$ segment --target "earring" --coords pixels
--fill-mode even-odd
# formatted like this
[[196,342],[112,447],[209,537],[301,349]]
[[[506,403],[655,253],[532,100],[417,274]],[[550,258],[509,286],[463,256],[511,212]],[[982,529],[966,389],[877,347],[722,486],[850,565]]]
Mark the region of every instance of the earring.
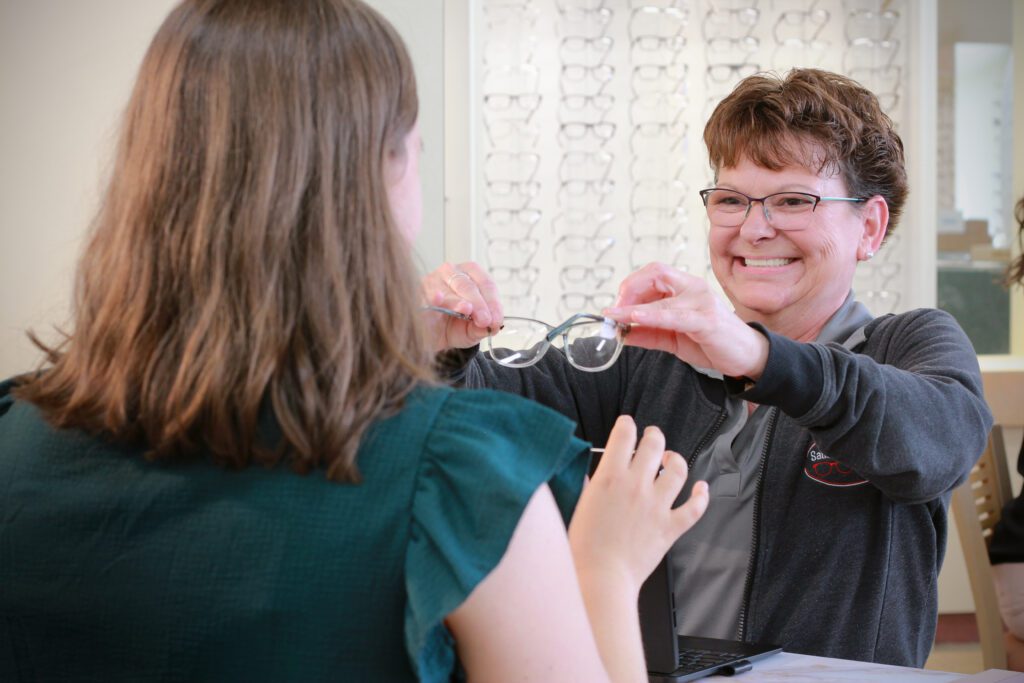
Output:
[[872,259],[874,255],[874,251],[867,251],[865,255],[865,259],[863,260],[867,261]]

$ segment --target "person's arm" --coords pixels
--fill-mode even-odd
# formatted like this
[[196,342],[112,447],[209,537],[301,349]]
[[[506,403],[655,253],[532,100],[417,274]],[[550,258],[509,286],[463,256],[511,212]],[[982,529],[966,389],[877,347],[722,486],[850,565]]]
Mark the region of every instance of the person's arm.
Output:
[[753,402],[775,405],[811,431],[819,447],[830,456],[845,463],[895,501],[911,503],[933,500],[962,482],[985,445],[993,419],[984,400],[977,358],[967,337],[950,315],[941,310],[923,309],[884,322],[891,326],[882,333],[878,322],[872,335],[885,334],[885,363],[834,344],[800,343],[765,331],[770,341],[769,359],[758,382],[740,396]]
[[640,585],[678,536],[690,528],[703,513],[708,501],[706,484],[697,484],[689,501],[676,509],[671,508],[686,478],[686,464],[678,454],[664,452],[664,438],[657,429],[649,429],[633,455],[636,433],[632,420],[624,417],[617,423],[602,461],[580,500],[567,537],[550,490],[544,485],[531,499],[499,564],[446,620],[470,680],[491,681],[520,680],[559,681],[647,681],[636,606]]
[[696,366],[714,368],[726,376],[730,392],[753,403],[776,406],[811,432],[820,450],[849,466],[893,500],[904,504],[936,500],[962,482],[984,447],[992,420],[983,396],[977,358],[968,338],[949,314],[935,309],[924,309],[875,323],[868,343],[884,344],[884,362],[837,345],[799,342],[744,323],[700,279],[655,263],[628,276],[622,283],[617,306],[604,312],[619,321],[638,323],[628,336],[628,343],[667,351]]
[[[534,495],[523,514],[500,563],[447,618],[446,622],[454,637],[459,657],[470,681],[608,681],[586,613],[563,524],[550,489],[544,485]],[[633,617],[627,611],[621,618],[628,620]]]

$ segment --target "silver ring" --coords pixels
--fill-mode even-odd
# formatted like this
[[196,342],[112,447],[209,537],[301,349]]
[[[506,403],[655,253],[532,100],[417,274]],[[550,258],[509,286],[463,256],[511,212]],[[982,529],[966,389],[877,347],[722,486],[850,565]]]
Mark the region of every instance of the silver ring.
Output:
[[463,271],[456,271],[447,278],[446,281],[448,287],[454,291],[453,280],[458,277],[462,277],[469,278],[469,275]]

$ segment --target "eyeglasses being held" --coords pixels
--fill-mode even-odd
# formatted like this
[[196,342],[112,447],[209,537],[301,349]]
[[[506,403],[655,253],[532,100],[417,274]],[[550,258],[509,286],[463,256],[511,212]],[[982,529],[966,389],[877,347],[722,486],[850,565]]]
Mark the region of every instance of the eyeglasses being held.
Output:
[[[557,344],[572,366],[585,372],[600,372],[612,366],[620,354],[630,326],[599,315],[587,313],[577,313],[558,325],[553,325],[537,320],[523,317],[505,316],[503,325],[497,330],[489,329],[490,334],[483,343],[486,352],[490,358],[502,366],[512,368],[524,368],[537,364],[553,345]],[[470,321],[472,316],[439,306],[425,306],[424,310],[434,311],[462,320]]]

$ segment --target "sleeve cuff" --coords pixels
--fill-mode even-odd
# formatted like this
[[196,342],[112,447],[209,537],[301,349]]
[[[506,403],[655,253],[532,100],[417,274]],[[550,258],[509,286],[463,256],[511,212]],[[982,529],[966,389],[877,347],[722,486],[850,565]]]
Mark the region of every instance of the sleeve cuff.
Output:
[[813,344],[804,344],[771,332],[759,323],[747,323],[751,327],[764,335],[769,340],[769,354],[763,374],[755,383],[746,378],[725,377],[726,391],[731,395],[756,403],[777,406],[790,416],[799,417],[809,412],[817,403],[824,381],[824,371],[821,358]]

